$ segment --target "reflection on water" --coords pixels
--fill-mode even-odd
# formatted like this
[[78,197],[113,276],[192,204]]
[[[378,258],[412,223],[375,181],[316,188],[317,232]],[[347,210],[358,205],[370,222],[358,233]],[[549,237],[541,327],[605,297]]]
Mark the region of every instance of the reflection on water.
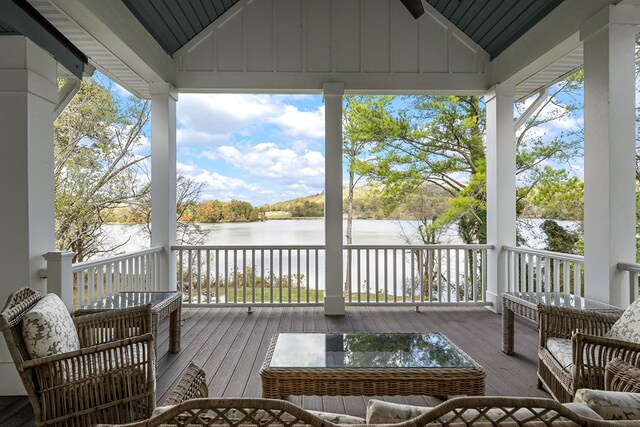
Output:
[[[244,223],[202,224],[201,227],[208,233],[202,245],[315,245],[324,243],[324,220],[274,220],[262,222]],[[403,220],[353,220],[353,244],[406,244],[402,235],[411,237],[416,244],[420,243],[415,237],[419,221]],[[108,236],[109,246],[124,244],[121,252],[131,252],[149,247],[149,239],[141,225],[119,225],[110,224],[102,226]],[[544,220],[529,220],[532,228],[520,230],[528,242],[527,246],[541,249],[545,244],[539,239],[545,234],[540,231],[540,225]],[[449,230],[442,240],[442,244],[454,244],[461,243],[454,230]],[[564,226],[573,226],[575,222],[561,220],[560,224]]]
[[[243,223],[201,224],[201,228],[207,233],[202,245],[221,245],[324,245],[324,220],[272,220],[263,222]],[[400,220],[354,220],[353,229],[353,244],[406,244],[402,234],[415,237],[418,221]],[[148,236],[144,235],[143,227],[138,225],[103,225],[109,237],[109,244],[120,244],[129,240],[123,250],[127,252],[148,248],[149,244]]]
[[473,367],[471,360],[461,352],[442,334],[430,332],[422,334],[402,333],[379,333],[375,334],[359,333],[333,334],[302,333],[280,334],[271,361],[271,367],[329,367],[334,368],[347,367],[370,368],[374,367],[385,368],[440,368]]

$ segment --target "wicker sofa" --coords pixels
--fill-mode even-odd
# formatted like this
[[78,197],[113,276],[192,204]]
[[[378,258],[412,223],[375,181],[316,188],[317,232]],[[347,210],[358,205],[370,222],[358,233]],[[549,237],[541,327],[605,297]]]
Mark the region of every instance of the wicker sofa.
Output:
[[[394,404],[373,399],[369,401],[366,418],[305,410],[289,402],[281,400],[240,398],[207,398],[206,380],[203,370],[192,364],[164,406],[156,408],[151,419],[118,426],[123,427],[188,426],[291,426],[307,425],[317,427],[331,427],[339,425],[393,425],[398,427],[447,426],[527,426],[531,427],[546,426],[568,427],[579,426],[640,426],[640,402],[634,410],[638,420],[624,420],[632,411],[615,403],[620,396],[613,392],[614,398],[606,394],[607,408],[602,406],[602,396],[594,397],[591,390],[580,390],[583,401],[563,405],[553,399],[505,397],[464,397],[451,399],[433,408]],[[630,367],[626,362],[616,359],[607,366],[607,385],[613,390],[640,390],[640,369]],[[632,396],[640,401],[640,394],[620,393],[625,396]],[[616,419],[603,420],[600,413]],[[116,427],[110,424],[98,427]]]
[[[618,356],[636,366],[640,365],[640,344],[626,340],[607,337],[607,333],[621,316],[620,314],[578,310],[565,307],[539,305],[539,315],[540,339],[538,357],[538,369],[539,387],[543,386],[560,402],[571,402],[577,390],[583,388],[603,390],[605,385],[605,365]],[[637,307],[639,303],[633,303],[630,309]],[[627,311],[621,315],[626,316]]]

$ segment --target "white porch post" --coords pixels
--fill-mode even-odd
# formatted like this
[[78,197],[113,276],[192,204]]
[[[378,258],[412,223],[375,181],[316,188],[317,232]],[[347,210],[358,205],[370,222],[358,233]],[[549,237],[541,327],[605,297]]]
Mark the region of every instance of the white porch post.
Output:
[[502,245],[516,245],[515,176],[515,161],[516,157],[514,124],[513,119],[513,108],[514,86],[502,84],[493,86],[485,95],[486,109],[486,134],[487,142],[486,163],[487,207],[487,243],[493,245],[494,249],[488,253],[487,266],[487,300],[493,304],[493,310],[501,313],[501,294],[507,290],[506,255],[502,250]]
[[152,227],[151,246],[161,246],[165,249],[159,256],[160,261],[158,282],[159,290],[176,290],[176,272],[175,257],[171,248],[176,242],[176,104],[178,97],[176,90],[168,82],[151,83],[150,88],[152,106],[151,121],[152,205]]
[[[75,255],[73,251],[51,251],[42,256],[46,260],[47,270],[47,288],[48,292],[56,293],[61,299],[69,311],[71,312],[73,308],[73,285],[72,260]],[[79,307],[84,304],[78,304]]]
[[584,289],[586,297],[624,307],[629,303],[628,282],[624,273],[617,269],[617,262],[635,262],[635,98],[634,51],[637,26],[640,21],[640,7],[628,5],[608,6],[581,25],[580,36],[584,43],[584,64],[585,86],[584,90],[585,180],[584,232],[585,238],[585,268]]
[[[41,256],[55,248],[54,221],[54,186],[53,117],[57,94],[57,63],[51,56],[24,36],[2,36],[0,40],[0,120],[2,155],[0,159],[0,199],[5,201],[4,209],[0,209],[0,235],[2,239],[2,248],[0,254],[0,307],[4,305],[10,293],[23,286],[30,286],[43,292],[47,292],[46,281],[39,277],[38,270],[45,267],[45,259]],[[4,340],[0,340],[0,395],[24,394],[24,389],[13,364]]]
[[324,299],[326,315],[345,315],[345,305],[343,291],[343,230],[342,207],[342,103],[344,91],[344,85],[340,83],[324,83],[323,90],[325,109],[325,261],[325,295]]

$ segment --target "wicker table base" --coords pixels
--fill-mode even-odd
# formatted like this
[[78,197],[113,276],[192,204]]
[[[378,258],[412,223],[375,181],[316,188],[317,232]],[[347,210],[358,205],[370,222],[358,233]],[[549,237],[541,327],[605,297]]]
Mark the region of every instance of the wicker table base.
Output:
[[176,353],[180,351],[182,294],[178,292],[150,291],[142,291],[138,292],[121,292],[89,305],[82,307],[74,312],[74,316],[121,308],[144,305],[148,303],[152,303],[152,333],[154,337],[155,349],[157,358],[157,349],[158,325],[161,320],[169,316],[170,318],[169,341],[169,353]]
[[538,323],[538,305],[544,305],[563,306],[581,310],[587,310],[607,312],[622,312],[620,308],[612,306],[570,294],[555,292],[508,292],[503,294],[502,301],[502,329],[503,333],[502,342],[502,351],[507,354],[513,354],[514,350],[514,313],[531,322],[537,327]]
[[[485,395],[485,371],[472,360],[474,366],[467,367],[433,368],[363,368],[341,367],[332,368],[284,367],[271,367],[271,361],[278,338],[277,333],[272,340],[260,373],[262,381],[262,397],[279,399],[289,395],[348,396],[352,395],[365,396],[416,395],[445,396],[470,395]],[[461,350],[454,346],[462,354]]]

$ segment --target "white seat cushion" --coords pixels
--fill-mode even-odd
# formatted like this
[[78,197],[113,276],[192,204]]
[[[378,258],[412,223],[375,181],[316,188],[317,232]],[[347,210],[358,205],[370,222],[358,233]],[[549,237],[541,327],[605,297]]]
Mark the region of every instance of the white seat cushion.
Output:
[[640,343],[640,300],[637,300],[630,304],[619,319],[614,324],[610,330],[604,335],[607,337],[631,342]]
[[24,315],[22,333],[27,351],[33,359],[78,350],[80,346],[77,330],[67,309],[58,296],[54,294],[48,294],[39,301]]
[[554,338],[548,338],[546,344],[547,349],[565,370],[570,370],[572,366],[573,362],[572,357],[572,343],[571,339],[558,338],[552,337]]
[[399,423],[416,417],[432,409],[431,407],[423,407],[382,401],[374,399],[370,399],[368,402],[366,412],[366,420],[367,424],[388,424]]
[[587,389],[578,389],[574,397],[574,402],[588,405],[593,410],[606,420],[640,420],[640,393],[617,392]]

